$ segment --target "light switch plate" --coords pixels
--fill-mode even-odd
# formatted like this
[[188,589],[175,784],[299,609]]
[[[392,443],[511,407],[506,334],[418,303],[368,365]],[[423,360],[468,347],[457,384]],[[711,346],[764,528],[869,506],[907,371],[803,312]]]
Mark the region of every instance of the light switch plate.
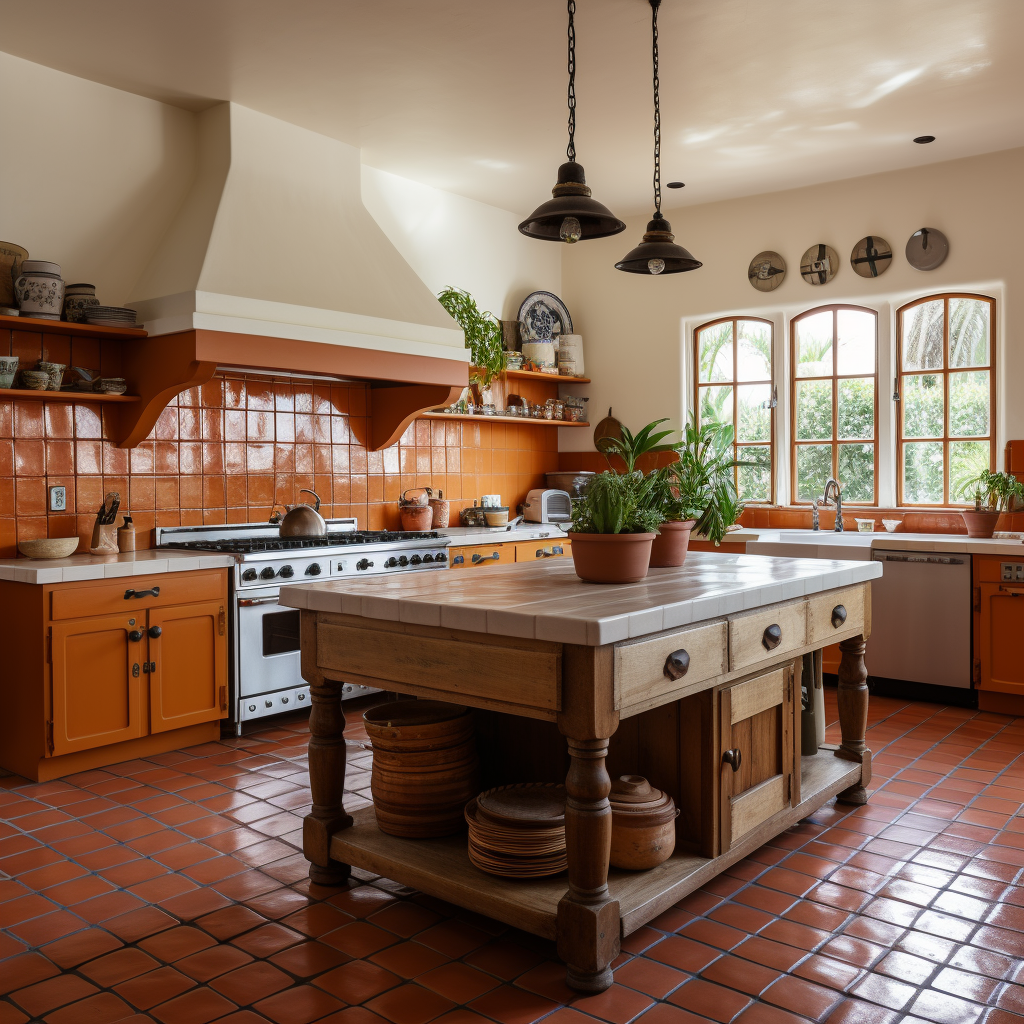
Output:
[[66,488],[62,485],[49,486],[49,510],[56,512],[66,511]]

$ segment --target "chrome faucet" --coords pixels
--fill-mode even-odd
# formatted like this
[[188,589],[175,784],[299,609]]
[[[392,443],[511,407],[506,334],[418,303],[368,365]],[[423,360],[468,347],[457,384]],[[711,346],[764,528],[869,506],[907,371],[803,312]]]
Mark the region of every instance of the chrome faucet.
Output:
[[831,505],[830,494],[834,491],[836,509],[835,528],[835,532],[843,532],[841,487],[837,480],[833,478],[829,478],[825,485],[823,497],[821,505]]
[[819,503],[817,499],[813,499],[811,504],[812,506],[812,527],[813,531],[819,531]]

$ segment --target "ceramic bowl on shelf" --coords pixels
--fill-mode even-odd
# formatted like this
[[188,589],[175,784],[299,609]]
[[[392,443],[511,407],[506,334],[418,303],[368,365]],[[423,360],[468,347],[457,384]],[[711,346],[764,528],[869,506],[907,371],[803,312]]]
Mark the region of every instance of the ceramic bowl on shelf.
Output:
[[50,375],[46,372],[35,370],[22,370],[20,376],[20,380],[21,386],[29,390],[44,391],[49,389],[50,381]]
[[895,532],[901,521],[899,520],[887,519],[883,519],[882,524],[886,531],[890,533]]
[[76,537],[70,538],[40,538],[18,542],[18,549],[21,554],[30,558],[62,558],[70,556],[78,547],[80,538]]
[[15,356],[0,356],[0,388],[5,389],[9,389],[13,387],[15,377],[17,372],[19,361],[19,357]]
[[48,390],[59,391],[61,388],[64,370],[66,369],[66,364],[47,361],[40,361],[37,365],[37,371],[47,373],[49,380]]
[[64,296],[63,311],[66,322],[85,323],[85,311],[87,307],[99,305],[96,295],[95,285],[86,283],[66,284]]

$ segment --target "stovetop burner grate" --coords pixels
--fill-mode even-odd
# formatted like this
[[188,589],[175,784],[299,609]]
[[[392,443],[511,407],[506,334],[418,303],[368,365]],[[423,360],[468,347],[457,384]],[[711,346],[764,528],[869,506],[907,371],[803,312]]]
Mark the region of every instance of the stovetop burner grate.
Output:
[[348,546],[353,545],[407,541],[427,541],[441,539],[441,535],[435,531],[421,532],[397,531],[349,531],[328,534],[321,537],[261,537],[199,541],[181,541],[169,542],[162,546],[181,549],[213,551],[241,554]]

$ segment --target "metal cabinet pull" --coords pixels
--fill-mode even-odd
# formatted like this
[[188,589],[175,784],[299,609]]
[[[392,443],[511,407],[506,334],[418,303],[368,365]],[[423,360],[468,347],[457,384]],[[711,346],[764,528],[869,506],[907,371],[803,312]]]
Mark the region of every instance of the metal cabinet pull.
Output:
[[770,651],[778,647],[782,639],[782,632],[781,627],[777,624],[772,624],[765,629],[762,638],[762,644],[766,650]]
[[493,554],[486,556],[481,555],[475,552],[472,556],[472,564],[478,564],[490,560],[498,561],[500,557],[499,552],[494,552]]
[[847,611],[844,605],[839,604],[832,609],[831,620],[833,627],[837,629],[844,624],[847,618]]
[[722,756],[723,763],[730,765],[734,773],[738,771],[741,765],[742,759],[742,754],[740,748],[734,748],[725,751]]
[[158,597],[160,593],[160,587],[156,586],[151,589],[138,591],[133,589],[126,590],[124,594],[124,599],[137,599],[151,596]]
[[129,641],[133,642],[137,642],[141,641],[144,635],[142,631],[138,630],[133,630],[128,633],[128,637]]
[[153,626],[148,629],[148,633],[149,637],[154,639],[159,638],[162,634],[162,627],[158,626]]
[[552,557],[554,553],[551,549],[546,549],[542,548],[536,550],[535,557],[540,558]]
[[690,657],[688,653],[684,648],[671,653],[667,658],[663,670],[664,675],[671,680],[676,680],[685,675],[688,670],[690,661]]
[[451,565],[460,565],[465,563],[464,555],[459,554],[453,557]]

